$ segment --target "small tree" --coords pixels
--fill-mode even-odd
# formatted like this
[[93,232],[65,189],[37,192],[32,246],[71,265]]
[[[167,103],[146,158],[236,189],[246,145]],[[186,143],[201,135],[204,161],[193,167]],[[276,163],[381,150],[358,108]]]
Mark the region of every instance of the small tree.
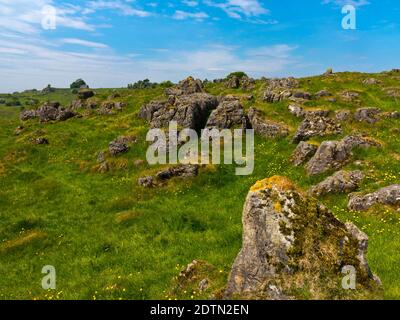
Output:
[[246,73],[241,71],[236,71],[238,72],[233,72],[228,75],[227,78],[228,79],[233,78],[231,77],[236,77],[240,79],[242,79],[244,77],[248,77]]
[[79,79],[75,81],[70,85],[71,90],[72,89],[79,89],[79,88],[87,86],[86,82],[82,79]]

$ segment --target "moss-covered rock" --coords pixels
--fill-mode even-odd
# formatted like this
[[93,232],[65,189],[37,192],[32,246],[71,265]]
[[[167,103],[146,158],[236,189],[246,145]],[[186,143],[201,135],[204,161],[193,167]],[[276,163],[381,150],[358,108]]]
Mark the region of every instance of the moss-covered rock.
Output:
[[[225,294],[225,298],[266,299],[332,299],[361,298],[376,298],[380,296],[379,281],[371,272],[366,261],[368,237],[352,224],[345,224],[336,219],[330,211],[313,198],[306,195],[286,178],[276,176],[257,182],[250,190],[243,210],[243,243],[242,248],[234,263]],[[343,275],[341,269],[346,266],[352,266],[356,271],[356,290],[343,290],[342,283]]]

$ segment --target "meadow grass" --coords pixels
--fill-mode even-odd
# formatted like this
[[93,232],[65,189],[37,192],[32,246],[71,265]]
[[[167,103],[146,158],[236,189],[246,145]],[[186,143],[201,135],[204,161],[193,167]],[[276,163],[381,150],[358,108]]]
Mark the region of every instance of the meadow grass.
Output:
[[[24,132],[18,136],[14,135],[15,128],[21,124],[18,117],[20,108],[0,106],[0,299],[157,299],[180,298],[194,299],[207,298],[210,292],[173,292],[177,275],[190,262],[195,259],[206,261],[215,267],[212,275],[219,287],[212,290],[222,290],[233,262],[241,247],[242,211],[247,192],[256,181],[275,175],[286,176],[305,190],[333,172],[308,178],[303,167],[294,168],[288,159],[296,146],[290,140],[301,121],[287,112],[288,102],[267,105],[260,98],[264,85],[260,80],[252,92],[255,101],[245,102],[245,107],[255,106],[263,110],[269,119],[286,123],[290,129],[290,137],[278,140],[267,140],[256,136],[255,167],[254,175],[242,177],[235,176],[235,167],[223,165],[209,169],[202,169],[198,177],[184,181],[174,180],[164,187],[155,189],[145,189],[137,185],[137,179],[149,172],[156,172],[158,167],[134,166],[134,160],[144,159],[148,144],[144,141],[149,125],[135,115],[143,104],[164,94],[161,88],[142,90],[115,89],[128,105],[123,112],[106,117],[92,113],[63,122],[42,125],[35,120],[24,123]],[[400,213],[391,207],[378,206],[364,213],[348,212],[346,195],[330,195],[320,199],[343,221],[352,221],[369,235],[370,243],[368,258],[372,270],[382,279],[386,299],[400,299]],[[364,162],[362,169],[368,175],[361,187],[361,191],[373,191],[380,187],[399,182],[400,171],[399,160],[400,155],[399,120],[384,120],[374,125],[351,122],[344,125],[344,134],[328,138],[338,139],[350,133],[363,132],[383,143],[382,149],[356,150],[353,158]],[[333,110],[346,109],[352,110],[362,106],[375,106],[387,111],[400,110],[397,100],[386,95],[382,87],[400,87],[395,75],[344,73],[331,77],[314,77],[301,79],[301,88],[314,93],[322,89],[328,89],[337,96],[344,90],[360,91],[360,103],[330,102],[325,100],[311,101],[306,106]],[[130,151],[117,159],[121,166],[106,173],[95,172],[97,154],[108,147],[109,142],[119,136],[133,132],[138,138],[138,143],[133,145]],[[20,99],[24,101],[33,97],[41,103],[45,101],[59,101],[65,106],[75,98],[68,90],[58,90],[48,95],[32,94],[20,94]],[[45,291],[41,288],[42,268],[46,265],[54,265],[57,271],[57,291]],[[220,84],[209,84],[206,89],[213,94],[244,93],[239,90],[226,89]],[[382,81],[380,86],[364,86],[361,80],[372,76]],[[50,141],[50,145],[33,145],[29,139],[43,135]],[[115,90],[99,88],[96,96],[103,100]],[[360,168],[352,161],[344,168],[355,169]],[[327,138],[315,138],[315,142],[321,142]]]

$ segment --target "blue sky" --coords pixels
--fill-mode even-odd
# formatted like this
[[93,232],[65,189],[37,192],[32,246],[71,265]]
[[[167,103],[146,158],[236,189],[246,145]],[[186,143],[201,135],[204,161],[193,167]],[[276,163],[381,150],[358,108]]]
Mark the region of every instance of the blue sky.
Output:
[[[97,0],[89,1],[67,0],[0,0],[0,92],[7,92],[32,88],[42,88],[49,83],[57,87],[67,87],[75,78],[83,78],[93,87],[120,87],[141,79],[149,78],[153,81],[179,80],[189,75],[210,79],[222,77],[233,71],[242,70],[256,77],[300,76],[319,74],[331,66],[337,71],[351,70],[373,72],[399,67],[400,37],[400,2],[396,0],[309,0],[305,1],[285,0],[178,0],[172,1],[147,0]],[[344,16],[340,10],[346,3],[356,6],[357,30],[343,30],[341,21]],[[56,29],[43,29],[42,23],[48,4],[56,9]]]

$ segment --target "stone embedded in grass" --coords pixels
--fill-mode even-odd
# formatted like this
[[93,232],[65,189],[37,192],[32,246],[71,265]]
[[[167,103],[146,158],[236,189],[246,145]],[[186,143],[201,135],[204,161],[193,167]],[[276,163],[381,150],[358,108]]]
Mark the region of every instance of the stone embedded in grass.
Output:
[[23,110],[20,115],[20,119],[23,121],[25,121],[36,118],[37,117],[37,113],[36,110]]
[[85,100],[90,98],[94,96],[95,94],[93,90],[87,89],[82,89],[78,91],[78,98],[82,100]]
[[299,166],[303,164],[311,158],[316,152],[319,146],[302,141],[301,141],[296,148],[294,152],[291,157],[291,161],[295,166]]
[[369,78],[364,80],[361,82],[365,85],[376,85],[381,83],[382,82],[374,78]]
[[[243,241],[242,248],[233,265],[225,293],[225,299],[301,299],[306,296],[310,299],[343,299],[357,296],[375,298],[380,296],[379,281],[370,271],[366,258],[368,237],[353,224],[344,224],[335,218],[329,210],[314,199],[304,194],[286,178],[276,176],[259,182],[249,191],[243,211]],[[341,287],[342,269],[346,265],[353,266],[357,273],[357,292],[346,291]]]
[[34,141],[35,144],[40,145],[45,145],[49,144],[49,142],[46,138],[42,137],[38,137],[40,138],[36,138]]
[[289,134],[289,130],[285,125],[271,121],[265,119],[263,112],[254,108],[250,108],[248,114],[248,118],[250,122],[251,126],[257,134],[265,138],[270,138],[285,137]]
[[352,192],[358,189],[360,182],[365,178],[364,174],[360,171],[339,171],[337,172],[320,183],[312,187],[310,191],[312,195],[319,196],[331,193],[347,193]]
[[319,91],[314,95],[318,98],[328,97],[332,96],[332,93],[327,90],[323,89],[325,90],[321,90]]
[[359,194],[352,194],[349,196],[348,209],[356,211],[363,211],[367,210],[376,204],[396,206],[400,206],[400,185],[398,184],[396,185],[392,185],[381,189],[375,192],[368,194],[363,195]]
[[339,169],[347,163],[352,155],[352,149],[360,147],[364,148],[375,147],[380,147],[379,143],[368,137],[357,135],[346,136],[346,137],[339,141],[324,141],[319,147],[316,153],[306,165],[306,170],[309,175],[317,175],[331,169]]
[[161,171],[157,173],[156,177],[160,180],[164,181],[169,180],[175,177],[179,177],[183,178],[194,177],[198,175],[200,165],[178,165]]
[[351,115],[351,111],[349,110],[339,110],[335,112],[335,116],[336,120],[340,121],[341,122],[347,121],[350,117]]
[[354,119],[357,121],[362,122],[366,122],[370,124],[374,124],[380,120],[381,109],[377,108],[361,108],[357,109],[354,115]]
[[130,136],[121,136],[116,139],[110,142],[109,145],[109,151],[112,156],[115,156],[128,152],[130,148],[129,145],[135,142],[136,142],[136,137]]
[[293,139],[293,143],[298,143],[301,141],[307,140],[313,137],[318,136],[322,137],[328,135],[333,135],[342,133],[342,129],[341,125],[334,120],[330,118],[323,116],[316,116],[312,113],[308,113],[298,129]]
[[126,106],[126,104],[122,102],[106,101],[104,102],[103,102],[98,112],[101,115],[111,115],[115,114],[115,111],[122,111]]

